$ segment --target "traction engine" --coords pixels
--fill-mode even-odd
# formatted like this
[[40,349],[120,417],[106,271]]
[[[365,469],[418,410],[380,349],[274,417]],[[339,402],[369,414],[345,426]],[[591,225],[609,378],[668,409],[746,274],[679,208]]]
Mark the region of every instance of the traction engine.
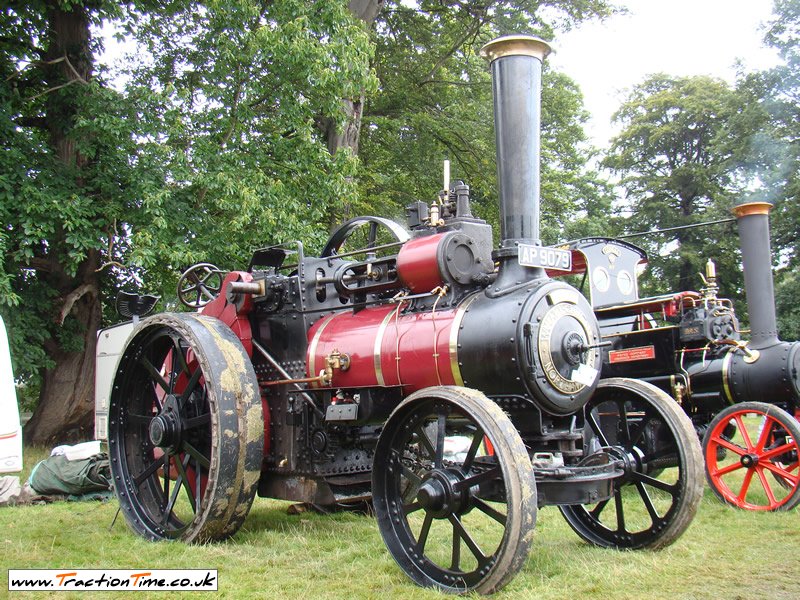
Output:
[[335,507],[372,499],[379,529],[391,555],[414,582],[452,592],[493,592],[511,580],[527,559],[539,506],[557,505],[576,534],[595,545],[618,548],[658,548],[673,542],[688,526],[698,507],[703,487],[701,451],[689,418],[666,393],[649,383],[623,377],[600,378],[604,342],[592,307],[575,288],[547,276],[546,269],[569,269],[570,253],[542,246],[539,237],[539,137],[541,66],[550,46],[535,37],[511,36],[492,41],[481,50],[491,63],[495,110],[501,233],[499,247],[494,248],[491,226],[471,214],[468,185],[445,176],[444,190],[434,203],[416,202],[407,208],[408,230],[382,217],[356,217],[336,230],[319,256],[307,256],[300,242],[256,250],[247,271],[224,272],[209,264],[196,265],[181,277],[178,294],[198,313],[163,313],[143,319],[133,330],[119,361],[110,396],[108,432],[114,487],[129,527],[145,538],[204,542],[232,536],[245,519],[255,495]]
[[570,243],[575,273],[584,271],[605,346],[602,350],[602,377],[633,377],[650,383],[670,394],[690,417],[703,443],[707,481],[715,494],[725,503],[747,510],[788,510],[800,503],[800,426],[796,420],[800,406],[800,343],[778,340],[773,287],[768,215],[772,205],[764,202],[749,202],[733,207],[738,225],[750,325],[750,340],[744,340],[731,300],[718,297],[716,267],[709,259],[700,292],[686,291],[640,299],[636,289],[636,267],[648,260],[643,250],[626,242],[599,237]]

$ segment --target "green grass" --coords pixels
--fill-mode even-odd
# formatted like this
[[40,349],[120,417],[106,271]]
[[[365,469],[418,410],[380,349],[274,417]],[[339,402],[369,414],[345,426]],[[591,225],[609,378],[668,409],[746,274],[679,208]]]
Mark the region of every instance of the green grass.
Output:
[[[439,593],[414,586],[394,563],[383,545],[374,519],[345,513],[328,516],[306,513],[294,516],[286,515],[288,503],[258,498],[242,530],[229,542],[194,547],[179,543],[149,543],[131,534],[121,516],[112,527],[117,503],[61,503],[0,509],[0,555],[2,559],[0,597],[11,596],[7,590],[7,568],[211,568],[219,570],[219,591],[215,595],[226,598],[343,598],[408,599],[445,597]],[[797,574],[797,558],[800,554],[800,516],[797,512],[766,514],[740,511],[722,506],[707,489],[697,518],[684,536],[667,549],[657,552],[619,552],[589,547],[571,531],[556,508],[548,507],[539,512],[534,545],[524,569],[505,589],[493,597],[500,599],[676,599],[795,599],[800,597],[800,578]],[[45,452],[26,449],[24,477]],[[93,592],[90,597],[120,599],[125,594]],[[40,599],[47,595],[25,592],[12,595]],[[58,599],[77,598],[78,594],[61,593]],[[151,596],[173,598],[182,594],[162,593]],[[187,598],[198,598],[198,593],[183,593]],[[146,598],[146,592],[133,597]]]

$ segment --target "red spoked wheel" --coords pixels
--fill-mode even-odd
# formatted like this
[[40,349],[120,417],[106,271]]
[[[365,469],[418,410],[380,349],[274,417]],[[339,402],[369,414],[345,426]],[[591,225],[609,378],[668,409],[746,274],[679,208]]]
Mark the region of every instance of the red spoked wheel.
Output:
[[800,502],[800,468],[798,446],[800,439],[800,424],[787,412],[775,406],[759,402],[747,402],[728,407],[717,415],[710,424],[703,443],[706,467],[706,476],[712,490],[724,503],[746,510],[770,511],[789,510]]

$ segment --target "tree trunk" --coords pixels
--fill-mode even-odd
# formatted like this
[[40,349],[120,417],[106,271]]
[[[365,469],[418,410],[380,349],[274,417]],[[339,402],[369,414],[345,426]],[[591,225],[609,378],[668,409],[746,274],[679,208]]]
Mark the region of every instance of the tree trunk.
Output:
[[[55,366],[44,371],[38,406],[23,433],[28,444],[49,444],[93,437],[93,423],[96,335],[101,322],[101,309],[98,272],[100,257],[97,251],[89,251],[74,275],[69,274],[65,267],[67,252],[64,231],[56,231],[49,246],[47,260],[51,268],[40,275],[50,288],[58,291],[59,297],[54,307],[54,336],[45,347]],[[90,44],[89,16],[85,7],[76,3],[67,11],[58,0],[49,0],[46,78],[49,90],[46,113],[51,148],[57,160],[74,170],[77,188],[83,185],[83,169],[87,160],[77,151],[75,138],[70,135],[77,110],[73,86],[84,85],[92,77],[92,58]],[[82,343],[80,350],[63,349],[58,341],[58,330],[68,318],[76,320]]]
[[[358,148],[361,124],[363,112],[364,95],[357,99],[347,98],[342,99],[347,117],[347,121],[342,128],[337,127],[335,120],[328,117],[322,118],[320,124],[324,134],[329,152],[333,155],[340,149],[348,147],[354,155],[358,155]],[[348,7],[352,14],[365,23],[368,28],[372,28],[377,17],[384,5],[385,0],[350,0]]]

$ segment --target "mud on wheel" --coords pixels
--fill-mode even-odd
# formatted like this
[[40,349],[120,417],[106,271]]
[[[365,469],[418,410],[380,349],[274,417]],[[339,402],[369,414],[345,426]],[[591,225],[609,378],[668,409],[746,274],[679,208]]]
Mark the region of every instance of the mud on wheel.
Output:
[[258,384],[249,359],[241,343],[227,327],[216,319],[201,316],[164,313],[145,319],[124,350],[115,379],[110,400],[109,447],[114,488],[127,523],[138,534],[149,539],[177,539],[200,542],[225,538],[236,532],[248,513],[257,486],[263,449],[263,419]]
[[800,465],[798,461],[800,437],[800,424],[787,412],[776,406],[760,402],[747,402],[733,405],[720,412],[710,424],[703,443],[707,479],[712,490],[721,501],[737,508],[764,511],[790,510],[800,502]]
[[612,498],[590,505],[561,506],[560,510],[572,529],[583,539],[598,546],[631,549],[664,547],[676,540],[687,528],[697,511],[703,492],[702,454],[696,434],[688,417],[668,395],[648,383],[624,378],[610,378],[600,382],[596,393],[585,409],[589,435],[586,441],[597,448],[605,448],[623,464],[624,473],[615,483],[615,490]]
[[457,593],[472,591],[491,593],[506,584],[524,564],[531,544],[537,507],[534,475],[527,452],[516,430],[500,408],[478,391],[445,386],[423,389],[411,395],[395,409],[385,426],[376,449],[373,473],[373,499],[381,534],[391,554],[404,571],[418,584]]

